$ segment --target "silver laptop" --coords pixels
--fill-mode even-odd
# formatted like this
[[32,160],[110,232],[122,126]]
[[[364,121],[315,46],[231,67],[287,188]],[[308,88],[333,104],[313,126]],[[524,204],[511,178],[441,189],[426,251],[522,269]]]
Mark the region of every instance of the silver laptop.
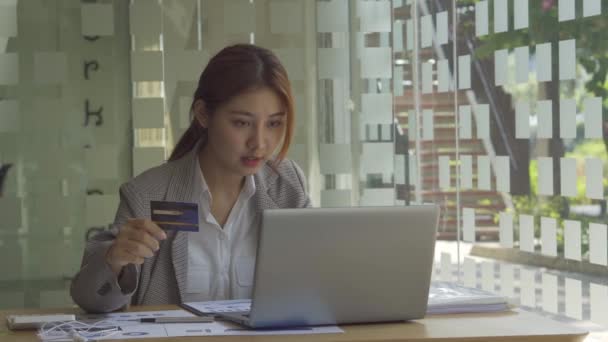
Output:
[[437,205],[417,205],[419,206],[334,208],[279,209],[264,211],[256,262],[254,285],[250,311],[220,314],[224,318],[254,328],[269,328],[373,322],[401,321],[421,318],[425,315],[429,290],[439,209]]

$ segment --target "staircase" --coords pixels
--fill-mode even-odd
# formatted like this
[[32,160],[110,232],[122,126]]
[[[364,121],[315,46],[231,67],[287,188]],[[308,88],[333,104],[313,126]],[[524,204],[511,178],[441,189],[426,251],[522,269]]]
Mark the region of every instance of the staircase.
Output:
[[[430,95],[423,95],[422,109],[432,109],[434,113],[434,141],[421,141],[419,154],[420,162],[419,171],[422,201],[436,203],[442,206],[442,213],[439,224],[439,232],[438,239],[452,240],[456,239],[458,223],[457,219],[456,186],[456,166],[452,164],[450,170],[450,180],[451,188],[446,191],[439,188],[439,173],[438,160],[439,156],[448,156],[453,163],[457,160],[456,147],[456,125],[454,113],[454,93],[438,93]],[[460,190],[460,208],[474,208],[476,215],[476,240],[498,240],[498,224],[494,220],[494,215],[506,208],[500,193],[493,191],[477,190],[477,156],[487,154],[481,141],[477,139],[460,139],[459,144],[460,155],[471,155],[473,159],[473,188]],[[404,92],[403,96],[395,97],[395,110],[399,124],[405,132],[408,128],[408,111],[412,111],[415,107],[413,101],[414,95],[411,90]],[[414,147],[416,143],[413,137],[409,137],[410,150]],[[409,187],[410,198],[414,198],[414,184]],[[459,102],[466,98],[463,94],[459,94]],[[491,182],[495,183],[494,175],[491,175]]]

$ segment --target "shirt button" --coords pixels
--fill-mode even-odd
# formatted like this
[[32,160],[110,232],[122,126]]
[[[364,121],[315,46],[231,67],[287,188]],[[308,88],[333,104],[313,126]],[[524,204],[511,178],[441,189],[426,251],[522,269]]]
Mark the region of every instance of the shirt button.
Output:
[[226,239],[226,237],[222,234],[221,233],[219,237],[221,241],[225,241]]

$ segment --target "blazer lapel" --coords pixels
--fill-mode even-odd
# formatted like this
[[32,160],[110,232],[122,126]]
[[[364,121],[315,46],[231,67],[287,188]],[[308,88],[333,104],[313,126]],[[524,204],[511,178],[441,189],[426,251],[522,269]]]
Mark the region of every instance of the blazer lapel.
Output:
[[274,186],[278,177],[277,173],[267,164],[255,175],[256,186],[257,190],[253,198],[254,202],[256,217],[262,214],[263,211],[267,209],[275,209],[280,208],[279,206],[273,199],[269,194],[269,192]]
[[[195,203],[199,202],[202,186],[200,182],[200,178],[196,172],[198,165],[198,144],[185,157],[177,161],[167,190],[166,201]],[[168,235],[172,242],[171,248],[172,254],[172,261],[180,296],[181,299],[186,290],[188,253],[187,233],[178,231]]]

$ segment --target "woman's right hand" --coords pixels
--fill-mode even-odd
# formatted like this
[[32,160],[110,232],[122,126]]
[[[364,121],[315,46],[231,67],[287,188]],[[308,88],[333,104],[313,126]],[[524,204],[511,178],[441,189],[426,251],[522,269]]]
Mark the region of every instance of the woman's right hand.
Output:
[[145,258],[152,257],[159,248],[159,241],[167,238],[166,234],[157,224],[148,219],[129,219],[127,223],[122,227],[109,249],[106,255],[106,261],[117,276],[125,265],[131,264],[142,265]]

